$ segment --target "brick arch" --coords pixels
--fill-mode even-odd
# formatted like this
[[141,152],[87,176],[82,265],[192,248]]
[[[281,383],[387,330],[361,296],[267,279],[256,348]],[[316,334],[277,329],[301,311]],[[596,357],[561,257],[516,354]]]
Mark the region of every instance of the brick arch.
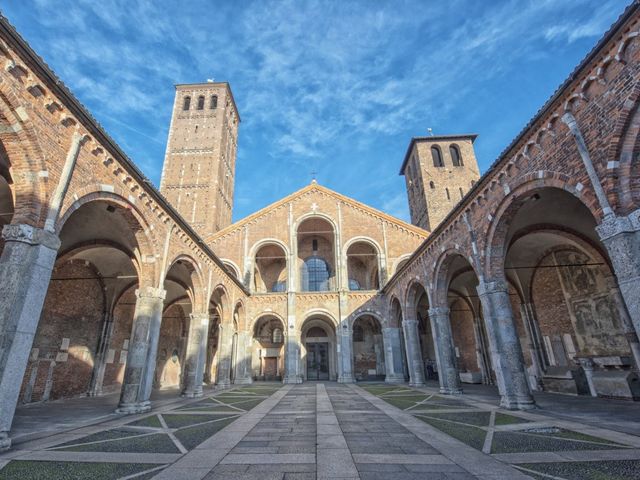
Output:
[[[212,290],[211,295],[209,299],[209,308],[212,301],[219,307],[221,311],[220,320],[220,324],[231,324],[233,321],[233,312],[230,312],[230,305],[231,305],[229,292],[228,291],[224,284],[218,282]],[[217,295],[220,300],[218,303],[211,298]]]
[[614,171],[618,175],[607,175],[607,193],[613,193],[615,199],[614,210],[618,210],[623,214],[628,214],[636,208],[638,199],[640,195],[640,169],[639,162],[634,160],[640,152],[640,81],[634,87],[624,104],[615,123],[615,129],[608,148],[607,157],[607,162],[618,162],[617,167]]
[[354,314],[349,317],[349,327],[352,331],[356,321],[364,316],[369,316],[375,319],[379,326],[381,330],[386,327],[388,322],[386,322],[384,318],[378,313],[370,310],[363,310]]
[[56,233],[60,234],[65,224],[72,214],[84,205],[94,202],[101,202],[113,204],[122,208],[127,214],[127,220],[131,224],[138,247],[140,251],[138,255],[131,251],[135,255],[137,265],[140,266],[139,273],[139,277],[140,285],[153,286],[157,275],[155,263],[146,263],[143,258],[156,258],[157,247],[157,243],[152,230],[141,212],[123,196],[115,192],[103,192],[89,186],[83,189],[84,194],[78,198],[62,212],[57,221],[55,227]]
[[407,286],[405,293],[405,317],[416,320],[417,318],[417,311],[416,307],[419,299],[420,298],[418,294],[420,288],[423,290],[427,296],[430,305],[431,304],[431,300],[429,292],[425,285],[416,278],[411,280]]
[[283,336],[287,337],[287,333],[286,323],[285,319],[278,313],[270,311],[262,311],[258,314],[248,323],[246,331],[250,332],[253,338],[256,334],[255,330],[258,325],[260,321],[266,317],[272,317],[280,321],[283,329]]
[[503,267],[507,249],[506,238],[511,223],[524,203],[532,194],[544,189],[554,188],[567,192],[579,200],[588,210],[596,220],[600,218],[601,210],[594,195],[579,188],[577,183],[565,174],[548,171],[540,171],[530,173],[520,178],[517,184],[511,187],[510,193],[504,197],[495,210],[486,236],[485,253],[483,276],[488,279],[504,277]]
[[[234,321],[237,321],[238,325],[238,330],[245,330],[247,326],[247,318],[246,309],[244,304],[242,300],[238,300],[234,306],[233,316]],[[283,327],[284,329],[284,322]]]
[[191,256],[185,253],[179,253],[169,262],[166,270],[163,274],[163,279],[165,279],[173,266],[179,261],[186,263],[189,265],[191,284],[192,282],[192,289],[191,293],[187,287],[186,289],[192,303],[192,312],[200,312],[206,308],[207,300],[205,297],[205,286],[203,277],[203,273],[197,261]]
[[7,127],[7,131],[13,130],[10,126],[15,125],[21,127],[16,131],[0,134],[0,147],[6,154],[10,167],[13,184],[13,193],[15,197],[14,213],[12,223],[23,223],[38,227],[43,223],[47,212],[48,186],[50,182],[46,182],[44,177],[40,177],[40,172],[47,172],[46,160],[35,128],[31,121],[18,115],[15,111],[22,105],[14,93],[3,90],[4,83],[0,83],[0,125]]
[[469,259],[469,254],[456,247],[451,247],[442,252],[436,261],[431,282],[432,288],[433,306],[448,307],[448,295],[450,280],[450,269],[453,262],[456,258],[462,257],[468,264],[478,279],[481,276]]
[[388,306],[389,318],[389,327],[399,328],[403,318],[403,312],[402,303],[395,294],[391,295]]

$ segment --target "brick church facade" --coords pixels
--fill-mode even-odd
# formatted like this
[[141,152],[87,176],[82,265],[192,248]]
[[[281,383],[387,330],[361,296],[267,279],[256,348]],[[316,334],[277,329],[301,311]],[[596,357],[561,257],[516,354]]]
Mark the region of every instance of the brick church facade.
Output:
[[175,388],[188,397],[201,396],[205,385],[227,386],[265,380],[297,383],[312,380],[408,382],[416,387],[436,378],[443,394],[461,394],[465,382],[496,385],[504,408],[527,409],[534,405],[532,390],[639,400],[640,257],[640,4],[634,2],[492,165],[481,177],[473,149],[474,135],[428,136],[411,138],[400,170],[406,182],[412,225],[314,183],[235,223],[231,224],[240,116],[228,83],[178,85],[159,192],[5,19],[0,19],[0,375],[0,449],[10,448],[12,422],[17,404],[120,392],[119,413],[148,412],[153,388]]

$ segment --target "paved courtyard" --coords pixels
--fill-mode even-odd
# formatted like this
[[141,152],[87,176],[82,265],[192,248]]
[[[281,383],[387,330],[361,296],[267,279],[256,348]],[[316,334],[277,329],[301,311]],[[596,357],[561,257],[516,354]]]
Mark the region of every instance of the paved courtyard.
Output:
[[[532,412],[507,412],[486,401],[481,394],[456,398],[440,396],[433,388],[418,389],[380,384],[346,385],[331,383],[307,383],[295,386],[259,384],[208,394],[201,399],[164,402],[148,415],[103,417],[100,422],[18,443],[13,451],[0,455],[0,479],[248,479],[401,479],[571,479],[640,479],[640,437],[625,432],[640,423],[636,404],[626,403],[629,428],[601,428],[596,417],[587,423],[566,413],[547,412],[544,407]],[[616,425],[608,419],[605,425]]]

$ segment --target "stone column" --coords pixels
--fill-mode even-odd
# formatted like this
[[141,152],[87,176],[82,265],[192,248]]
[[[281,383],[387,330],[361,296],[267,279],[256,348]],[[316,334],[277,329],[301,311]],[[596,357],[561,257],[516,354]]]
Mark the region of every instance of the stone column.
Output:
[[457,365],[450,321],[450,309],[446,307],[434,307],[429,309],[429,319],[433,328],[434,341],[439,375],[440,392],[446,394],[461,394],[462,390],[459,373]]
[[609,255],[617,281],[620,294],[624,302],[628,315],[635,330],[636,337],[640,335],[640,210],[636,210],[627,217],[610,217],[605,219],[596,229]]
[[10,448],[11,444],[9,434],[24,375],[55,261],[60,242],[55,234],[24,224],[5,225],[2,234],[5,243],[0,262],[0,451]]
[[164,301],[166,293],[164,289],[145,287],[135,291],[137,297],[130,343],[126,364],[119,405],[116,411],[120,413],[132,414],[150,411],[151,405],[150,398],[156,365],[156,358]]
[[222,322],[219,326],[219,340],[216,355],[218,356],[217,369],[217,385],[223,388],[228,388],[231,384],[231,358],[232,352],[233,330],[232,325],[223,325]]
[[476,347],[476,359],[482,374],[483,381],[482,379],[483,384],[491,385],[491,380],[490,367],[487,363],[485,356],[485,347],[482,335],[481,326],[481,320],[479,317],[475,317],[473,322],[474,330],[474,336]]
[[203,395],[203,388],[204,370],[207,352],[207,337],[209,322],[209,314],[205,313],[195,313],[190,315],[190,320],[185,364],[184,385],[182,396],[190,398],[199,397]]
[[237,384],[251,384],[253,381],[251,373],[251,347],[252,337],[250,332],[240,331],[242,332],[238,332],[236,354],[235,378],[234,383]]
[[283,383],[288,384],[297,384],[302,383],[302,377],[300,367],[300,357],[301,353],[300,344],[300,331],[290,328],[287,336],[285,340],[285,371],[283,377]]
[[404,383],[404,359],[402,354],[401,339],[401,330],[398,328],[391,327],[382,329],[386,370],[385,383]]
[[544,373],[543,366],[543,361],[541,345],[539,339],[539,332],[537,326],[537,322],[535,315],[534,305],[530,303],[524,303],[520,305],[520,312],[524,327],[532,364],[532,383],[531,388],[535,390],[542,391],[542,378]]
[[96,354],[96,359],[92,376],[88,393],[88,396],[98,396],[102,394],[102,390],[107,359],[114,323],[114,318],[112,314],[105,312],[103,320],[101,336],[99,342]]
[[352,330],[349,325],[349,311],[348,294],[346,290],[348,286],[347,270],[345,261],[343,270],[344,276],[342,284],[342,289],[339,293],[339,302],[340,322],[336,330],[338,374],[338,383],[355,383],[355,378],[353,372],[353,357]]
[[425,379],[424,372],[424,366],[421,351],[419,337],[418,324],[417,320],[410,319],[408,320],[403,320],[403,326],[406,350],[409,370],[410,382],[410,386],[416,387],[420,387],[424,386]]
[[488,334],[492,356],[493,365],[496,375],[499,392],[501,396],[500,406],[509,409],[519,409],[523,410],[534,408],[535,404],[527,379],[522,352],[515,325],[506,280],[497,280],[499,281],[481,282],[477,288],[482,306]]

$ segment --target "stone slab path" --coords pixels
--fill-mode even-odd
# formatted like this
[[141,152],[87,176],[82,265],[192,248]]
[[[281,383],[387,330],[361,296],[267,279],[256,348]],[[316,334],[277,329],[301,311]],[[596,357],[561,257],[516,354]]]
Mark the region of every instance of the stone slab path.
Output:
[[254,384],[164,406],[149,414],[116,418],[103,423],[23,443],[13,451],[0,455],[0,479],[151,479],[215,479],[278,480],[331,479],[458,480],[545,479],[566,480],[589,479],[640,479],[640,437],[549,417],[539,412],[506,412],[489,403],[466,401],[464,397],[444,397],[428,390],[380,384],[346,385],[331,383],[306,383],[301,385]]

